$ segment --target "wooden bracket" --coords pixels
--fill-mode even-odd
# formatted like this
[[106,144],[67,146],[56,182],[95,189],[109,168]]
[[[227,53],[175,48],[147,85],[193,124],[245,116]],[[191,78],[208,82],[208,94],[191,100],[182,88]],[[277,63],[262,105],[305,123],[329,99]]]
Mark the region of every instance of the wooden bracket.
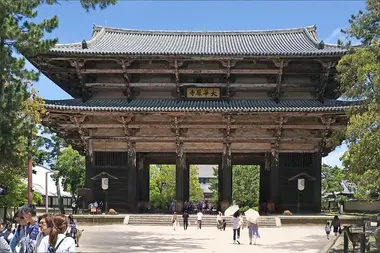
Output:
[[128,149],[129,149],[133,148],[134,144],[131,140],[131,137],[135,136],[137,129],[131,128],[129,128],[129,124],[133,122],[135,117],[134,115],[128,114],[130,115],[122,116],[117,120],[119,121],[122,125],[125,137],[127,141],[127,143]]
[[331,126],[334,122],[335,124],[336,119],[331,117],[320,117],[321,121],[325,126],[325,128],[323,131],[322,135],[322,139],[319,144],[319,150],[322,154],[324,150],[326,148],[326,144],[328,136],[330,133],[331,129]]
[[226,97],[228,100],[231,96],[230,88],[231,76],[231,67],[232,69],[235,65],[236,67],[236,61],[226,60],[228,61],[222,61],[222,66],[226,68]]
[[288,66],[288,61],[282,60],[278,60],[280,61],[273,61],[275,66],[280,69],[277,76],[276,87],[273,93],[273,97],[276,103],[279,103],[279,101],[281,94],[281,87],[283,76],[283,69]]
[[172,67],[174,67],[175,80],[176,84],[176,90],[177,98],[182,98],[180,88],[179,68],[183,66],[184,62],[185,61],[180,61],[176,59],[173,61],[169,61],[169,65]]
[[130,83],[131,83],[129,75],[127,70],[128,68],[132,63],[132,61],[122,60],[121,59],[119,63],[121,64],[123,71],[123,78],[125,86],[124,88],[124,92],[123,92],[125,96],[127,96],[128,99],[131,99],[132,95],[132,92],[130,87]]
[[171,118],[172,123],[172,127],[174,134],[175,132],[176,146],[176,152],[178,157],[182,157],[183,155],[183,141],[181,140],[181,136],[183,132],[183,130],[181,127],[181,123],[182,123],[184,119],[183,117],[175,116]]
[[336,65],[334,63],[330,61],[331,62],[321,62],[321,64],[323,69],[323,73],[320,78],[321,86],[318,96],[318,100],[322,102],[324,102],[324,98],[327,84],[331,69]]
[[89,148],[89,141],[87,137],[89,135],[87,135],[82,127],[83,122],[84,123],[86,119],[86,115],[78,115],[76,116],[70,116],[70,121],[74,123],[77,129],[77,131],[80,137],[84,150],[85,154],[88,156],[90,155]]
[[85,101],[92,95],[90,90],[89,88],[85,86],[86,82],[86,78],[83,72],[82,71],[83,66],[84,68],[85,60],[71,60],[70,63],[72,67],[74,67],[79,80],[80,86],[79,90],[82,98]]
[[283,126],[288,120],[288,118],[284,117],[280,117],[279,119],[275,121],[278,125],[278,126],[274,134],[275,139],[276,138],[274,142],[271,143],[271,149],[272,159],[272,163],[271,161],[272,166],[277,167],[279,164],[279,152],[280,146],[283,130]]
[[222,121],[226,124],[225,128],[221,130],[224,135],[224,143],[231,143],[231,135],[237,130],[235,129],[231,129],[231,126],[234,121],[235,121],[231,115],[227,114],[225,115],[223,115]]

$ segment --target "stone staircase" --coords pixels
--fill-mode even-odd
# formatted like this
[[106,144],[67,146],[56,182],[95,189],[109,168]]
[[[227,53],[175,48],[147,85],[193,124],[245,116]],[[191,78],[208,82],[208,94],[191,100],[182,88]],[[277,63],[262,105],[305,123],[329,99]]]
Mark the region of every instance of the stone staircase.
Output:
[[[141,215],[136,214],[130,214],[127,224],[129,225],[162,226],[172,226],[171,219],[171,215],[144,214]],[[261,216],[259,220],[259,227],[270,227],[272,228],[281,227],[281,221],[279,217],[271,216]],[[204,215],[202,221],[202,226],[208,227],[212,227],[216,226],[216,215]],[[191,214],[189,221],[191,226],[196,226],[196,214]],[[232,227],[232,217],[223,217],[227,223],[227,227]],[[178,214],[179,220],[179,224],[182,225],[182,218]],[[246,221],[244,216],[244,221],[246,226]]]

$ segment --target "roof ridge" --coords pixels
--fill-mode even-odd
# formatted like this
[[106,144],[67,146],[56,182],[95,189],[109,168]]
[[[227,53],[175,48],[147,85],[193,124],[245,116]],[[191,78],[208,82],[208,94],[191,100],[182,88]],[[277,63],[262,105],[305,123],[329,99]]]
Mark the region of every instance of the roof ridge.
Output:
[[98,31],[105,29],[106,32],[126,33],[147,34],[160,34],[171,35],[169,34],[178,35],[232,35],[247,34],[280,33],[289,33],[289,32],[293,33],[302,32],[306,30],[310,32],[317,30],[315,25],[310,26],[293,28],[277,29],[252,30],[241,30],[219,31],[207,31],[173,30],[153,30],[133,29],[119,28],[102,26],[94,25],[93,30],[93,34]]

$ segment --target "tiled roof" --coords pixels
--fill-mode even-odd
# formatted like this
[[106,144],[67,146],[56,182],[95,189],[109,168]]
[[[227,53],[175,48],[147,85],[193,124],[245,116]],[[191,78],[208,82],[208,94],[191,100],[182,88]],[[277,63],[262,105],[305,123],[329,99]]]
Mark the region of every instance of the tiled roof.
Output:
[[291,29],[254,31],[206,32],[182,31],[162,31],[134,30],[110,28],[94,26],[92,37],[87,42],[88,49],[82,49],[82,43],[64,44],[60,44],[51,50],[51,52],[66,54],[111,55],[204,55],[253,56],[302,56],[325,55],[343,55],[346,51],[334,45],[325,44],[323,48],[320,48],[320,42],[317,36],[315,26]]
[[71,99],[67,100],[46,100],[45,105],[47,109],[62,110],[87,111],[97,111],[120,112],[130,111],[131,112],[313,112],[336,111],[343,111],[349,108],[354,103],[334,100],[327,100],[323,103],[316,100],[281,100],[278,104],[272,100],[232,100],[228,101],[220,100],[131,100],[129,103],[127,99],[91,99],[85,102],[80,99]]

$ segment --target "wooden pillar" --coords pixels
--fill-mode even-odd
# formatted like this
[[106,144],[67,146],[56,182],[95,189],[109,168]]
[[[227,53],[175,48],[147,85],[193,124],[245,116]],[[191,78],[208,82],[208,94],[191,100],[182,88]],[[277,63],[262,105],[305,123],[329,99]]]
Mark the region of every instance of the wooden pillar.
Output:
[[[84,205],[86,209],[91,201],[93,201],[95,188],[94,185],[94,181],[90,178],[94,176],[95,176],[93,166],[92,160],[91,156],[87,155],[85,157],[85,164],[86,168],[85,177],[85,181],[84,188],[86,188],[90,189],[90,196],[84,198]],[[82,208],[82,206],[78,206],[81,208]]]
[[128,179],[128,208],[130,212],[137,212],[137,187],[136,183],[137,179],[136,158],[135,144],[130,144],[128,150]]
[[281,155],[278,156],[279,161],[278,162],[274,164],[272,163],[270,167],[270,201],[273,201],[277,206],[279,203],[279,180],[279,164],[281,164]]
[[142,212],[145,211],[148,205],[149,199],[149,164],[147,160],[141,155],[139,155],[137,161],[137,186],[138,206],[138,212]]
[[176,203],[177,201],[176,210],[177,212],[181,213],[183,212],[184,202],[188,201],[189,183],[188,178],[189,180],[189,172],[186,160],[186,155],[183,151],[183,144],[180,144],[179,150],[177,151],[176,164]]
[[313,171],[312,175],[315,179],[315,181],[313,181],[314,185],[314,208],[313,212],[320,213],[321,211],[321,172],[322,160],[321,153],[316,153],[312,154],[312,171]]
[[222,211],[221,205],[223,198],[222,199],[223,193],[223,178],[222,161],[218,166],[218,198],[217,209],[218,211]]
[[224,145],[224,147],[222,157],[222,166],[221,170],[222,176],[221,203],[221,210],[224,212],[232,203],[232,171],[231,150],[231,144],[228,143]]

